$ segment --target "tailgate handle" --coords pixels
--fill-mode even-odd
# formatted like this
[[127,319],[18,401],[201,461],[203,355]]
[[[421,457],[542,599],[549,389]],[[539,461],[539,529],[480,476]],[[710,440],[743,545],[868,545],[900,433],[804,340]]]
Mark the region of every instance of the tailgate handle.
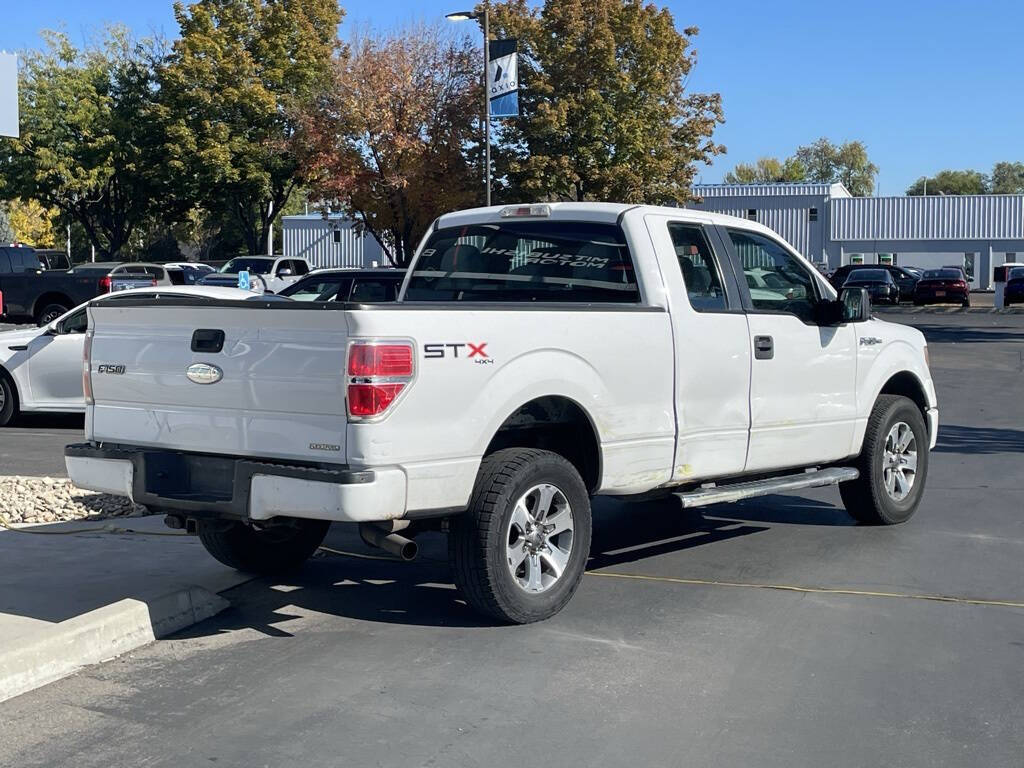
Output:
[[211,353],[222,352],[225,336],[223,330],[215,329],[198,329],[193,332],[191,343],[191,348],[192,352]]

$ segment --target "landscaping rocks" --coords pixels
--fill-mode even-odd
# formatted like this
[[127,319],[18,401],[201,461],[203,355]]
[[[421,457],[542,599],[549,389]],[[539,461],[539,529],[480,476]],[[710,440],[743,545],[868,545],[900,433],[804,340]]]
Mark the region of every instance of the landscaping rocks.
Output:
[[136,517],[149,514],[144,506],[134,504],[129,498],[79,489],[74,487],[69,480],[62,478],[11,476],[0,476],[0,513],[10,523],[43,523],[87,519],[100,519],[118,517]]

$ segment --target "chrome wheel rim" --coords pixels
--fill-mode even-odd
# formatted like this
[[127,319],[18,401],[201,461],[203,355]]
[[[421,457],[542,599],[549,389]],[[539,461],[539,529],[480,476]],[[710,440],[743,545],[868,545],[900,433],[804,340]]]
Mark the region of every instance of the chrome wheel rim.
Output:
[[574,522],[571,507],[564,493],[552,484],[538,484],[526,491],[515,504],[506,535],[507,548],[506,557],[507,566],[514,581],[522,590],[534,594],[545,592],[559,581],[570,559],[574,538]]
[[898,422],[892,426],[886,438],[883,455],[883,479],[886,492],[893,500],[902,501],[911,493],[916,478],[917,466],[917,456],[916,439],[912,429],[906,422]]

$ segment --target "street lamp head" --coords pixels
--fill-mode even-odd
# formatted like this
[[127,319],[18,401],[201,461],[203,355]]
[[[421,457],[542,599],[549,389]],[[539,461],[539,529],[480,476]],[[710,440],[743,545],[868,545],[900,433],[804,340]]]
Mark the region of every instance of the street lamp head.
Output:
[[451,21],[461,21],[474,19],[478,17],[478,14],[473,11],[460,11],[446,14],[446,18]]

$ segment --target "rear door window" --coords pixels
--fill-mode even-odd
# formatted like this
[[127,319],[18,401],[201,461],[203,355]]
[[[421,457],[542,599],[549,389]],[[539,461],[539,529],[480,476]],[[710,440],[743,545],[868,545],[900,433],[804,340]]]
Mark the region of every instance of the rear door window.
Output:
[[368,278],[355,280],[349,301],[361,303],[374,303],[395,301],[397,292],[397,287],[401,285],[400,281]]
[[640,297],[632,260],[621,229],[616,225],[581,222],[551,221],[511,221],[446,228],[432,233],[417,261],[404,298],[409,301],[637,303]]
[[670,223],[668,227],[690,304],[698,312],[724,311],[728,309],[728,303],[723,285],[721,269],[701,226],[688,224]]
[[336,278],[319,279],[309,278],[297,283],[281,292],[282,295],[298,301],[331,301],[336,300],[345,301],[349,290],[350,279]]

